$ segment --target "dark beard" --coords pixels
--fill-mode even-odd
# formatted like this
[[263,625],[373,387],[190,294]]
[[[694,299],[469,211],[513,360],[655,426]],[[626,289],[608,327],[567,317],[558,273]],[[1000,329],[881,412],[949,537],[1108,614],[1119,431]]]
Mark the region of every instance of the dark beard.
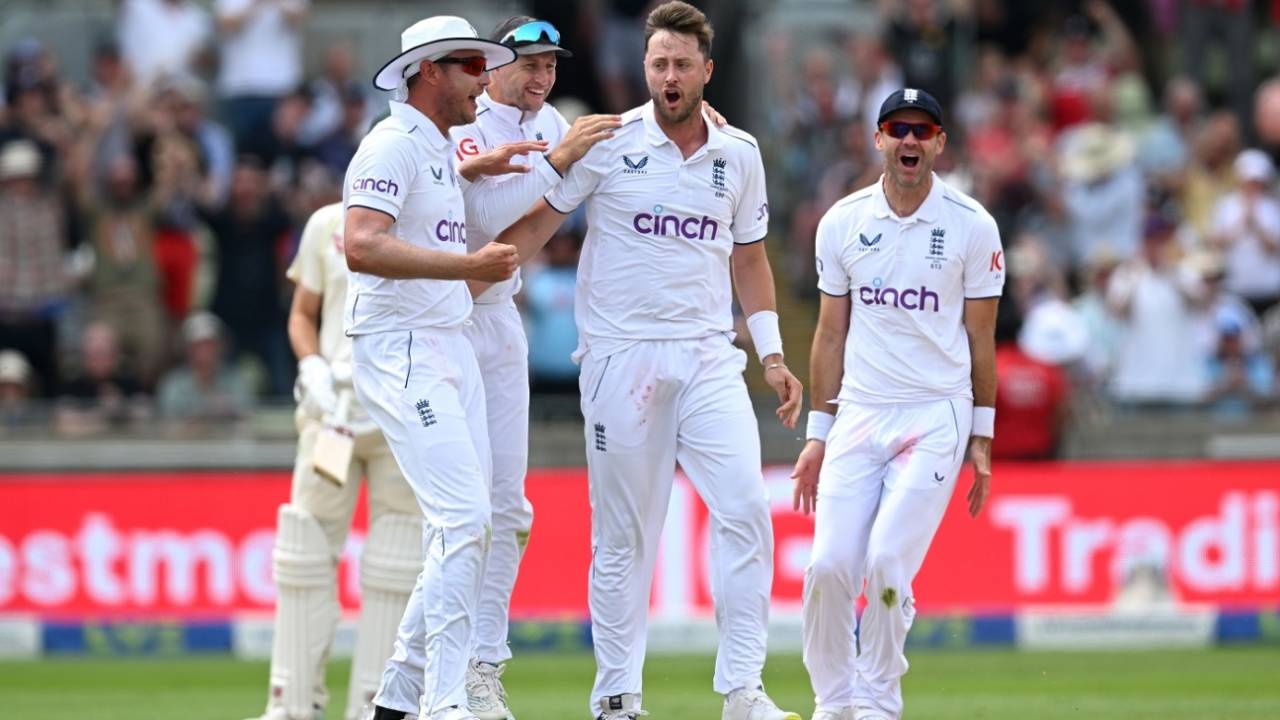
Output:
[[654,103],[657,114],[664,120],[673,124],[679,124],[689,120],[702,105],[702,93],[692,100],[688,108],[678,115],[668,115],[665,103],[665,99],[660,93],[657,97],[650,96]]

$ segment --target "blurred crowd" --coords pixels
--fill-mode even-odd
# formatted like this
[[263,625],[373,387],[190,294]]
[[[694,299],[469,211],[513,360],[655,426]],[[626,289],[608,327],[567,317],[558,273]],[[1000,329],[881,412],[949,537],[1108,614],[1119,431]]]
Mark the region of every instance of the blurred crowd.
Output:
[[[874,114],[884,96],[901,85],[925,87],[945,105],[948,144],[936,170],[988,207],[1001,226],[1009,282],[1001,313],[1001,418],[1026,418],[1011,427],[1032,429],[1021,455],[1052,455],[1069,404],[1081,409],[1210,408],[1221,419],[1244,419],[1275,400],[1280,339],[1280,216],[1273,157],[1280,146],[1280,80],[1258,82],[1276,70],[1257,49],[1274,45],[1274,4],[1244,0],[1096,0],[1041,4],[994,0],[882,0],[878,26],[855,32],[769,26],[752,41],[762,49],[760,73],[737,71],[769,97],[764,114],[732,119],[763,139],[782,286],[806,302],[814,297],[813,236],[818,219],[839,197],[876,180],[882,163],[874,147]],[[155,419],[174,429],[217,427],[248,418],[256,401],[290,396],[295,368],[284,330],[291,287],[283,275],[308,214],[341,197],[340,179],[366,128],[385,108],[347,44],[325,46],[312,74],[303,67],[304,34],[312,8],[306,0],[118,0],[115,30],[97,42],[88,83],[73,83],[59,70],[57,49],[25,38],[4,56],[0,116],[0,430],[36,419],[73,436]],[[596,50],[564,63],[555,99],[575,94],[602,108],[624,107],[644,99],[638,44],[649,2],[586,0],[578,18],[557,3],[532,3],[564,16],[568,38]],[[576,390],[571,290],[581,227],[552,245],[522,293],[536,386],[547,391]],[[718,73],[729,75],[734,37],[717,38]],[[708,1],[713,18],[733,18],[734,3]],[[46,400],[50,417],[34,418],[31,397]]]
[[935,170],[987,206],[1000,224],[1009,281],[1001,310],[1000,413],[1004,422],[1008,455],[1052,456],[1070,403],[1080,411],[1211,408],[1216,420],[1248,419],[1256,408],[1276,402],[1276,365],[1280,355],[1280,213],[1273,154],[1280,145],[1280,89],[1254,81],[1253,46],[1272,33],[1271,7],[1249,2],[1103,2],[1028,4],[978,1],[963,8],[929,0],[882,3],[880,32],[839,34],[797,47],[794,36],[779,31],[767,39],[767,66],[775,72],[770,130],[774,138],[771,201],[787,223],[788,273],[797,292],[813,296],[812,242],[817,221],[836,199],[879,178],[883,162],[874,147],[875,112],[884,96],[901,85],[927,88],[944,103],[948,142]]

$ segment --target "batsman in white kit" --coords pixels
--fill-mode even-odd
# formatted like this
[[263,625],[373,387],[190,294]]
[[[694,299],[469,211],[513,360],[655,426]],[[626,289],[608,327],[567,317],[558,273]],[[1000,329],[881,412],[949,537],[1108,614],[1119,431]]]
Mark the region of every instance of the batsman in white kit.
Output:
[[[911,586],[951,498],[967,451],[976,474],[967,498],[970,513],[976,517],[988,497],[996,389],[994,328],[1004,280],[1002,248],[995,220],[976,202],[930,172],[946,141],[939,104],[925,90],[907,89],[890,94],[880,109],[876,142],[885,162],[882,180],[835,203],[817,229],[816,250],[821,306],[811,357],[812,404],[805,446],[794,469],[796,508],[816,512],[813,552],[804,582],[804,659],[816,697],[814,720],[891,720],[902,716],[901,680],[908,667],[903,647],[915,613]],[[866,605],[855,641],[855,604],[865,584]]]
[[261,720],[306,720],[321,717],[326,705],[325,666],[341,610],[337,595],[337,567],[358,498],[361,476],[368,479],[369,528],[360,559],[361,610],[344,719],[355,720],[362,705],[373,698],[403,610],[421,567],[421,513],[381,432],[354,398],[351,379],[351,341],[343,334],[343,313],[347,284],[347,269],[343,251],[343,208],[339,202],[320,208],[310,217],[287,275],[296,285],[288,323],[290,342],[299,359],[297,423],[300,435],[289,502],[279,508],[273,566],[278,591],[267,707]]
[[424,563],[405,610],[375,701],[379,718],[419,717],[428,720],[476,720],[467,707],[464,676],[475,643],[476,613],[492,530],[489,498],[491,464],[483,388],[474,352],[461,330],[472,310],[466,280],[501,281],[510,277],[518,264],[514,248],[491,244],[473,254],[466,253],[466,223],[461,181],[457,175],[449,128],[475,121],[476,99],[488,84],[488,69],[515,60],[512,49],[478,37],[473,27],[460,17],[436,16],[419,22],[402,32],[402,52],[377,72],[376,87],[396,92],[388,118],[376,125],[361,143],[344,180],[345,250],[350,276],[345,316],[346,333],[352,336],[356,395],[382,430],[425,518],[421,537]]
[[579,267],[575,309],[579,332],[580,385],[593,517],[589,600],[597,670],[589,711],[599,720],[632,720],[641,714],[642,672],[652,574],[677,462],[683,468],[709,509],[711,520],[711,588],[716,604],[720,642],[714,678],[715,690],[726,695],[725,720],[800,720],[798,715],[780,710],[764,692],[762,681],[773,564],[772,527],[762,475],[757,421],[742,377],[747,355],[732,344],[732,277],[768,381],[783,402],[777,413],[790,427],[798,414],[801,386],[783,363],[772,276],[762,242],[767,232],[768,209],[762,160],[754,138],[730,126],[718,129],[702,114],[702,91],[712,72],[710,26],[702,12],[683,2],[667,2],[651,12],[646,25],[645,71],[652,101],[625,114],[615,136],[594,146],[526,216],[498,237],[528,257],[545,243],[570,211],[586,202],[588,231]]
[[[556,109],[544,101],[555,83],[557,60],[572,54],[560,46],[560,33],[552,24],[526,16],[514,16],[499,24],[489,38],[515,50],[518,60],[493,71],[487,91],[477,98],[476,122],[451,129],[464,190],[468,250],[478,252],[561,180],[564,173],[595,143],[609,136],[620,120],[615,114],[578,117],[572,129]],[[508,644],[509,607],[519,565],[530,534],[534,511],[523,493],[528,459],[529,406],[528,345],[520,315],[513,299],[520,288],[519,271],[509,280],[486,287],[475,295],[471,319],[462,330],[473,346],[484,385],[488,428],[492,447],[492,539],[477,611],[476,642],[467,670],[466,686],[469,709],[481,720],[514,720],[500,679],[511,654]]]

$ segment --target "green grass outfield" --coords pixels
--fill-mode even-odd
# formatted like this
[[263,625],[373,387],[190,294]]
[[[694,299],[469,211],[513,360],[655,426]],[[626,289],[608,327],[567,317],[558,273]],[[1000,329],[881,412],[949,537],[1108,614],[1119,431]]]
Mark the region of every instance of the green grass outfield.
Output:
[[[1274,720],[1280,717],[1280,647],[1253,647],[1209,650],[1094,653],[1021,652],[1008,650],[914,652],[905,685],[908,718],[930,719],[1051,720],[1055,719]],[[266,664],[222,659],[179,658],[156,660],[66,658],[40,661],[0,662],[0,718],[53,720],[240,720],[260,712],[265,696]],[[585,698],[593,675],[593,663],[587,654],[526,655],[511,664],[505,678],[519,720],[583,719]],[[654,656],[646,666],[646,706],[654,720],[718,720],[721,700],[710,689],[713,659],[703,656]],[[775,700],[808,718],[813,703],[806,676],[797,655],[778,655],[770,660],[765,680]],[[341,720],[348,665],[336,663],[330,667],[329,685],[338,691],[330,704],[330,720]]]

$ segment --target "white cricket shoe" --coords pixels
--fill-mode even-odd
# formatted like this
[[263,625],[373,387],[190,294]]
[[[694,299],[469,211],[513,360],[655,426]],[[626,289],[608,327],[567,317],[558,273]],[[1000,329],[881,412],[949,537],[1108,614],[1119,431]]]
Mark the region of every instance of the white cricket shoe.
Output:
[[801,720],[800,714],[781,710],[769,697],[762,688],[742,688],[729,693],[726,698],[722,715],[722,720]]
[[856,706],[852,716],[853,720],[896,720],[895,717],[877,708],[866,706]]
[[474,659],[468,664],[465,682],[468,708],[479,720],[515,720],[507,704],[506,693],[501,681],[501,677],[505,669],[505,664],[497,665],[480,662]]
[[838,709],[821,709],[815,710],[811,720],[855,720],[854,709],[852,706],[846,706]]
[[649,714],[640,708],[640,699],[637,694],[627,694],[609,696],[601,699],[598,703],[601,711],[594,720],[632,720]]

